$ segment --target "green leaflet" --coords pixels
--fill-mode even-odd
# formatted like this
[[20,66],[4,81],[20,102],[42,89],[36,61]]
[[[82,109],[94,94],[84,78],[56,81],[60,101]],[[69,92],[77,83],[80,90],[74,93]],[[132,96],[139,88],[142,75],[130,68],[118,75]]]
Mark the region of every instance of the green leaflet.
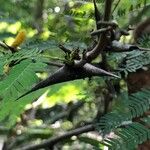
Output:
[[16,101],[10,97],[11,98],[6,97],[1,101],[0,106],[0,124],[4,125],[9,128],[10,128],[17,122],[17,118],[21,115],[20,114],[24,112],[24,107],[28,104],[32,102],[32,101],[36,99],[44,93],[45,89],[41,89],[43,90],[40,90],[29,95],[28,95],[20,100],[21,101]]
[[32,62],[32,60],[28,59],[27,60],[21,61],[18,65],[14,66],[7,77],[2,81],[0,83],[0,97],[3,98],[7,95],[7,98],[16,98],[28,88],[32,86],[33,84],[37,82],[38,79],[35,73],[39,71],[43,71],[46,65],[44,63],[40,62],[35,62],[37,63]]
[[135,93],[130,96],[129,97],[126,101],[126,108],[128,105],[129,109],[128,111],[115,110],[112,112],[108,113],[102,117],[101,118],[99,122],[97,124],[97,129],[104,134],[108,133],[112,131],[120,126],[124,125],[125,124],[131,124],[132,122],[131,123],[132,118],[138,117],[142,115],[143,115],[143,113],[150,109],[150,98],[149,100],[150,94],[150,89],[146,89],[139,92]]
[[146,127],[139,123],[135,122],[131,124],[126,126],[127,127],[119,128],[121,130],[115,130],[114,132],[114,136],[111,138],[105,138],[103,144],[107,146],[109,145],[109,150],[135,150],[137,148],[138,144],[142,144],[143,142],[148,140],[150,139],[149,134],[150,134],[150,130],[146,128]]
[[[145,112],[150,109],[150,98],[149,100],[150,94],[150,89],[145,89],[141,91],[140,91],[129,96],[128,100],[126,100],[126,102],[129,107],[129,112],[125,112],[117,110],[109,113],[103,116],[97,124],[97,130],[104,135],[110,133],[112,130],[114,133],[114,135],[107,137],[104,138],[103,145],[109,147],[109,150],[132,150],[136,149],[138,145],[150,139],[150,129],[147,128],[143,125],[137,122],[132,122],[132,119],[136,117],[140,117]],[[146,117],[141,120],[144,122],[148,125],[149,125],[149,117]]]

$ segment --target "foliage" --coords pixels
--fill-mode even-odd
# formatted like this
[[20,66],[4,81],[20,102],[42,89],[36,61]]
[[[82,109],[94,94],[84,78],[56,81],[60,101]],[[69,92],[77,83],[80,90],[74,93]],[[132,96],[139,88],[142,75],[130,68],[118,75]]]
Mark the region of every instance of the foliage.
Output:
[[133,123],[131,124],[126,126],[126,127],[118,129],[119,130],[115,132],[116,138],[108,138],[104,140],[104,144],[108,146],[111,150],[118,150],[122,149],[124,150],[129,149],[131,150],[137,148],[138,144],[140,144],[150,139],[149,134],[150,134],[150,130],[146,128],[144,127],[146,126],[144,126],[139,123]]

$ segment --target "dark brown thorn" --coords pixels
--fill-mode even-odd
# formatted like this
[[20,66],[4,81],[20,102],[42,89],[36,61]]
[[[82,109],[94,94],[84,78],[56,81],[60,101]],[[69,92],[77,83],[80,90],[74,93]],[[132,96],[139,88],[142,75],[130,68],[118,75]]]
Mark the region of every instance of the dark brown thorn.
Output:
[[17,100],[33,92],[38,90],[49,86],[52,85],[64,82],[80,79],[83,79],[87,77],[98,76],[110,76],[114,77],[119,78],[118,76],[104,70],[96,67],[90,64],[86,63],[84,66],[80,67],[74,67],[74,68],[66,66],[66,65],[62,67],[53,74],[51,75],[46,79],[42,81],[37,84],[29,91],[22,95],[18,98],[17,99]]

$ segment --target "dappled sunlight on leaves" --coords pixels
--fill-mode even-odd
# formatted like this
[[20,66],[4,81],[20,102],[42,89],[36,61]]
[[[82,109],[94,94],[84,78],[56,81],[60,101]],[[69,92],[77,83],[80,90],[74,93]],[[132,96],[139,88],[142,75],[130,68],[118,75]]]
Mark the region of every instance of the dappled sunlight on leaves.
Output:
[[85,97],[84,92],[84,87],[86,83],[86,81],[82,80],[78,81],[74,81],[69,83],[64,83],[57,85],[51,86],[49,94],[47,96],[43,102],[42,106],[45,108],[46,107],[51,107],[56,104],[59,103],[67,103],[71,101],[83,99]]

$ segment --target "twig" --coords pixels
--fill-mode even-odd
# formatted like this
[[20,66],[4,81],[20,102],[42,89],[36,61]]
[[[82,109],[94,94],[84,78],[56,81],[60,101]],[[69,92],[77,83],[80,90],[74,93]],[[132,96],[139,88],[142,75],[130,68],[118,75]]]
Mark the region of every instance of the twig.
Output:
[[130,51],[139,49],[138,46],[128,44],[124,44],[115,40],[111,42],[113,43],[112,44],[110,48],[110,53],[111,51],[114,52],[129,52]]
[[0,46],[7,50],[9,50],[9,48],[4,42],[0,41]]
[[98,24],[98,20],[99,22],[102,18],[102,16],[99,11],[96,4],[96,0],[93,0],[94,7],[95,11],[95,18],[97,29],[100,29],[101,27],[102,26]]
[[121,35],[128,36],[129,34],[129,32],[123,29],[120,29],[120,31]]
[[139,47],[135,45],[128,44],[124,44],[115,40],[113,42],[112,40],[112,45],[109,47],[107,47],[106,51],[113,52],[129,52],[134,50],[149,51],[150,53],[150,49],[149,48],[145,48]]
[[17,49],[14,48],[8,45],[4,42],[0,41],[0,46],[7,50],[9,50],[13,53],[17,52]]
[[[90,62],[98,56],[105,48],[107,44],[108,40],[106,34],[107,33],[102,33],[99,39],[98,43],[95,48],[92,49],[94,50],[87,52],[86,57],[87,61]],[[109,21],[110,16],[111,14],[112,0],[105,0],[105,4],[104,17],[103,21]]]
[[90,124],[92,125],[87,125],[83,127],[82,127],[69,131],[68,132],[63,134],[59,136],[53,137],[41,142],[40,144],[35,144],[27,146],[21,148],[21,150],[36,150],[40,148],[47,148],[45,147],[51,148],[56,144],[59,142],[63,141],[64,140],[72,137],[73,136],[77,136],[83,133],[89,132],[90,131],[94,131],[95,129],[94,125]]
[[113,14],[119,4],[121,0],[118,0],[118,1],[115,6],[112,12],[112,14]]
[[99,21],[96,23],[104,26],[108,26],[117,27],[119,25],[117,23],[113,22],[101,21]]
[[65,59],[52,56],[48,55],[43,54],[45,55],[42,54],[43,57],[55,60],[65,61]]
[[139,47],[139,50],[145,51],[149,51],[150,53],[150,49],[148,48]]
[[135,30],[135,27],[132,27],[131,25],[127,27],[129,28],[127,29],[128,31]]
[[104,28],[91,32],[91,36],[100,35],[102,33],[104,33],[108,31],[112,30],[112,27],[107,27],[109,28]]
[[51,61],[47,62],[44,62],[48,65],[59,67],[62,67],[63,65],[64,64],[53,62],[49,62]]
[[70,103],[67,105],[67,109],[63,109],[58,115],[55,115],[55,117],[51,117],[53,118],[49,120],[51,121],[48,121],[48,124],[52,124],[61,119],[62,119],[66,118],[67,120],[72,121],[72,120],[74,116],[75,113],[76,115],[77,111],[86,103],[83,101],[79,101],[75,103]]
[[62,112],[56,115],[55,114],[55,118],[54,116],[49,122],[48,120],[48,124],[52,124],[61,119],[67,118],[68,116],[68,112],[66,111],[64,112]]
[[146,6],[147,2],[147,0],[144,0],[144,6]]
[[65,52],[65,53],[69,53],[70,55],[71,52],[72,51],[68,49],[61,44],[59,44],[59,48]]

